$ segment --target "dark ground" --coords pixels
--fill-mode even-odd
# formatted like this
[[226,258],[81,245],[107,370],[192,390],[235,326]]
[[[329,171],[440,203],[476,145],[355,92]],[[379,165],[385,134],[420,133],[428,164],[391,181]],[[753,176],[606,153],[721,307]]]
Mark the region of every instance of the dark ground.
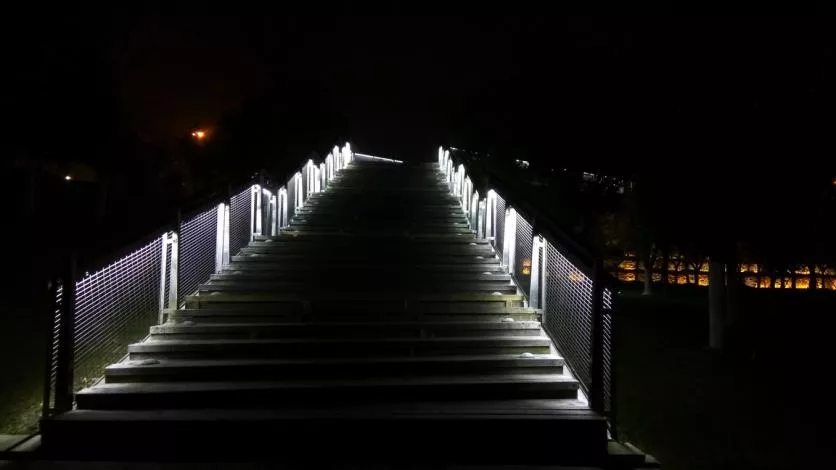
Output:
[[657,457],[666,469],[777,469],[818,468],[833,457],[833,438],[829,364],[828,347],[832,344],[834,296],[830,293],[789,292],[746,289],[742,298],[742,310],[747,330],[722,354],[707,350],[707,289],[672,288],[666,296],[641,297],[638,285],[624,291],[619,314],[621,332],[617,370],[620,438],[630,441]]

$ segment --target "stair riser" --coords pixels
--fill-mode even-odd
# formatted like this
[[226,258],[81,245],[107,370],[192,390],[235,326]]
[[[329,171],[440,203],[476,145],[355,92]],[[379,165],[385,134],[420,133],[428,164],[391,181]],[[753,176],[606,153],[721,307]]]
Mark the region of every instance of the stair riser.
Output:
[[138,368],[106,372],[106,383],[187,382],[245,381],[319,379],[325,377],[332,379],[340,379],[387,378],[408,376],[440,377],[473,374],[483,375],[516,373],[532,375],[541,374],[559,374],[563,372],[563,367],[559,365],[518,366],[501,363],[482,364],[478,363],[430,364],[418,364],[402,363],[370,365],[358,362],[354,364],[324,365],[313,364],[269,366],[204,367],[200,368],[190,367],[171,368],[164,370],[155,370]]
[[382,276],[392,274],[398,275],[413,274],[417,276],[438,276],[442,278],[447,274],[475,273],[473,274],[491,273],[504,274],[504,268],[496,264],[442,264],[431,266],[426,264],[410,266],[409,271],[404,272],[389,264],[372,266],[366,264],[316,263],[260,262],[256,263],[247,261],[245,262],[233,262],[224,272],[239,272],[280,273],[286,272],[297,273],[314,273],[322,275],[328,275],[342,269],[349,270],[353,273],[362,273],[373,272]]
[[288,359],[293,358],[368,358],[392,356],[412,357],[425,356],[453,356],[491,354],[510,354],[517,355],[528,352],[534,354],[550,354],[549,346],[541,346],[457,345],[453,344],[443,345],[421,345],[417,346],[377,343],[353,344],[325,344],[294,343],[290,344],[280,344],[258,345],[248,344],[238,347],[229,346],[219,347],[201,347],[190,350],[172,345],[171,349],[142,352],[129,352],[130,360],[155,359],[159,360],[170,359],[243,359],[276,358]]
[[312,264],[322,266],[349,264],[364,264],[368,266],[375,263],[380,263],[386,266],[396,262],[405,269],[410,269],[414,266],[421,266],[430,263],[443,263],[447,265],[459,264],[480,266],[487,265],[499,266],[500,260],[490,255],[481,257],[475,256],[429,255],[395,256],[387,253],[373,254],[346,254],[339,256],[328,256],[308,255],[292,256],[268,254],[238,255],[232,257],[232,261],[236,263],[261,263]]
[[[482,321],[495,322],[507,318],[512,318],[516,321],[537,321],[536,314],[532,313],[503,313],[439,314],[421,315],[387,312],[377,313],[361,312],[351,314],[350,320],[359,321],[409,321],[424,318],[435,322]],[[208,313],[199,313],[199,311],[183,311],[177,312],[170,317],[180,322],[189,321],[197,323],[223,323],[238,322],[252,323],[263,322],[268,323],[286,321],[301,321],[307,318],[302,312],[281,314],[269,312],[255,313],[230,309],[228,314],[220,314],[216,312]],[[342,314],[320,315],[315,319],[319,322],[346,322],[346,315]]]
[[267,296],[251,296],[247,298],[230,294],[224,294],[214,293],[219,295],[192,296],[188,297],[185,304],[187,309],[212,308],[236,308],[244,305],[248,306],[257,305],[261,308],[268,308],[277,312],[309,312],[315,315],[321,312],[330,312],[341,311],[348,315],[350,311],[387,312],[409,311],[410,312],[437,313],[471,311],[475,309],[500,311],[510,307],[523,307],[522,301],[512,300],[483,301],[471,300],[430,301],[410,300],[382,300],[376,303],[373,299],[359,300],[349,298],[326,301],[283,300],[279,299],[274,300]]
[[198,289],[199,293],[226,292],[261,292],[268,291],[281,292],[310,293],[314,294],[324,292],[333,293],[338,292],[355,293],[359,291],[366,291],[372,293],[377,292],[381,289],[385,289],[388,293],[401,292],[405,293],[440,292],[456,292],[460,293],[497,292],[504,294],[516,294],[516,287],[508,285],[508,283],[485,284],[441,285],[425,285],[406,283],[398,283],[394,285],[390,283],[370,284],[371,279],[360,279],[363,283],[338,284],[333,285],[325,284],[321,286],[313,286],[306,284],[272,284],[253,282],[223,282],[217,281],[210,284],[200,285]]
[[352,246],[349,242],[337,245],[326,245],[322,244],[310,245],[293,244],[282,246],[269,246],[246,247],[241,250],[239,254],[259,253],[292,256],[302,256],[310,254],[333,255],[338,256],[349,253],[378,254],[383,254],[399,256],[409,255],[414,257],[418,255],[439,256],[479,256],[492,257],[495,251],[488,246],[447,246],[433,245],[425,246],[418,245],[405,247],[380,244],[358,245]]
[[192,340],[215,339],[268,339],[291,338],[329,338],[352,337],[383,338],[471,337],[488,336],[541,336],[542,332],[539,328],[506,330],[498,329],[463,329],[459,328],[447,330],[440,328],[432,329],[425,329],[412,327],[406,328],[371,328],[364,326],[358,328],[342,325],[337,328],[305,328],[283,329],[260,328],[256,326],[249,331],[242,331],[238,329],[231,331],[224,331],[220,328],[216,331],[194,332],[172,332],[152,333],[151,338],[155,340]]
[[578,390],[570,388],[565,384],[526,382],[522,383],[488,383],[441,385],[380,386],[366,387],[359,385],[350,387],[326,386],[262,390],[209,391],[186,393],[88,394],[77,394],[76,402],[79,409],[127,409],[266,408],[275,407],[288,402],[299,404],[314,403],[327,403],[332,406],[341,403],[381,403],[394,402],[506,399],[522,398],[537,399],[575,398]]
[[381,272],[373,269],[352,270],[350,277],[343,273],[323,273],[310,271],[302,272],[275,272],[269,271],[261,272],[256,270],[240,271],[225,270],[222,274],[212,274],[210,281],[217,282],[261,282],[284,283],[291,285],[300,284],[314,280],[320,284],[352,282],[356,279],[363,279],[364,284],[368,278],[375,278],[381,285],[408,282],[414,282],[426,285],[453,285],[467,283],[484,283],[499,287],[512,284],[510,275],[498,274],[466,273],[444,273],[416,275],[412,273]]

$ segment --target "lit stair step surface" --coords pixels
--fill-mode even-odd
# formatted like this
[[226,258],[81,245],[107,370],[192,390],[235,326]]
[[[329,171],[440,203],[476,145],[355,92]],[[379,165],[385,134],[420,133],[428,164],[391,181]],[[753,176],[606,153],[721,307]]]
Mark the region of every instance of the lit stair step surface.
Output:
[[413,293],[428,292],[499,292],[503,294],[515,294],[517,289],[509,283],[494,283],[464,282],[433,284],[406,282],[402,280],[387,280],[387,282],[376,282],[372,283],[367,279],[360,278],[340,282],[332,286],[319,286],[302,283],[251,281],[247,282],[231,281],[215,281],[197,286],[199,293],[223,292],[293,291],[298,293],[307,292],[314,293],[355,291],[364,289],[374,291],[378,289],[386,289],[388,293],[397,292]]
[[360,359],[303,359],[199,360],[125,361],[107,367],[105,371],[106,382],[113,383],[162,381],[179,382],[187,381],[250,380],[278,379],[285,380],[304,378],[343,378],[396,377],[425,375],[504,374],[509,371],[531,375],[538,374],[563,374],[563,359],[555,355],[541,355],[522,357],[518,355],[483,355],[479,356],[461,356],[395,357]]
[[318,338],[248,339],[152,340],[129,345],[128,350],[130,360],[148,359],[254,358],[346,357],[409,356],[496,354],[551,354],[548,337],[526,336],[466,336],[462,337],[397,338]]
[[[436,322],[483,321],[489,322],[508,321],[537,321],[537,314],[535,310],[522,308],[484,309],[461,309],[456,311],[451,309],[441,312],[430,312],[392,311],[384,309],[371,310],[367,309],[342,309],[316,312],[316,321],[320,323],[327,322],[364,321],[370,320],[391,322],[399,319],[403,321],[412,321],[419,319]],[[171,318],[177,321],[189,321],[197,323],[238,322],[266,322],[310,320],[312,313],[300,308],[276,308],[268,307],[247,308],[236,306],[229,306],[222,308],[182,309],[172,313]]]
[[314,403],[326,400],[336,403],[376,403],[397,401],[535,398],[577,398],[578,382],[562,374],[493,374],[489,375],[461,375],[446,377],[404,377],[355,380],[324,380],[199,382],[104,383],[77,392],[76,402],[79,409],[123,409],[212,408],[283,407],[290,400],[296,403]]
[[494,322],[478,321],[441,322],[419,321],[387,322],[336,322],[320,323],[316,322],[280,323],[226,323],[222,324],[178,323],[169,323],[151,327],[151,339],[191,339],[238,338],[252,339],[261,338],[326,338],[367,336],[372,337],[420,337],[475,336],[481,335],[494,336],[541,336],[540,323],[535,321]]

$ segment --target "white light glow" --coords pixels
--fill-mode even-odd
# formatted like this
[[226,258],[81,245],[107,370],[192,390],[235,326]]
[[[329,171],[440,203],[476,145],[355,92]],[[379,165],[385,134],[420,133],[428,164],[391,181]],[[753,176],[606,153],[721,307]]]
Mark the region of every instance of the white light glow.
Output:
[[65,175],[64,177],[65,181],[70,181],[72,180],[72,176],[70,175]]

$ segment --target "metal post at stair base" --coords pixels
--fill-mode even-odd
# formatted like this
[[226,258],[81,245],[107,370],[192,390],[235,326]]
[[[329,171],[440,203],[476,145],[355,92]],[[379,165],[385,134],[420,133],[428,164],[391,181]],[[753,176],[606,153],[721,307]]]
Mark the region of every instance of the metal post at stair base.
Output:
[[75,327],[74,323],[76,276],[76,257],[73,253],[67,260],[61,278],[61,299],[60,320],[57,338],[55,392],[55,412],[71,411],[73,404],[74,358]]
[[497,216],[496,212],[497,208],[496,199],[496,192],[493,190],[489,190],[487,194],[485,215],[486,213],[485,222],[485,238],[489,240],[496,250],[495,242],[496,240],[496,232],[495,234]]
[[479,210],[479,195],[478,191],[474,191],[471,198],[470,207],[470,211],[471,229],[478,235],[479,222],[478,218]]
[[478,202],[477,232],[477,237],[481,239],[485,239],[489,236],[486,229],[487,227],[487,200],[483,199]]
[[[179,254],[179,237],[177,231],[169,231],[162,236],[161,274],[159,314],[159,324],[163,324],[168,320],[169,314],[177,308],[178,300]],[[169,246],[170,248],[170,259],[168,259]],[[166,288],[168,288],[168,294],[166,297]],[[167,273],[166,267],[169,268]]]
[[591,347],[591,354],[590,375],[591,379],[589,400],[591,409],[602,414],[605,412],[604,391],[603,348],[603,283],[604,274],[603,261],[599,258],[594,260],[592,275],[592,292],[591,307],[592,323],[590,343]]
[[228,237],[229,233],[228,205],[225,203],[220,203],[217,207],[216,243],[215,264],[215,272],[218,273],[228,264],[228,257],[225,259],[224,253],[228,253],[229,249],[228,247],[229,241]]
[[516,231],[516,210],[512,207],[506,210],[505,218],[503,244],[503,260],[508,273],[513,274],[515,263]]
[[531,278],[529,301],[531,307],[537,309],[543,308],[543,295],[545,291],[543,287],[543,273],[545,270],[546,261],[542,258],[545,254],[545,243],[544,238],[540,235],[534,235],[532,239],[532,255]]
[[279,188],[279,228],[284,228],[288,223],[288,195],[286,187]]
[[294,214],[298,213],[298,211],[303,205],[302,176],[300,172],[294,173]]

